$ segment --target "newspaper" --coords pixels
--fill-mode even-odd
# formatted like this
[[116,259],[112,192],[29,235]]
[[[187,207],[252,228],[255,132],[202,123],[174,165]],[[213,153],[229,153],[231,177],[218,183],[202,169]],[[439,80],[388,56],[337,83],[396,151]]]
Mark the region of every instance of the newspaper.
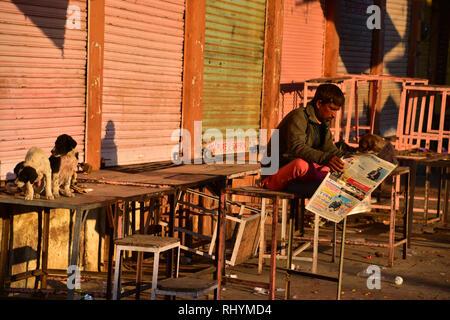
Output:
[[328,220],[338,223],[347,215],[370,211],[370,195],[381,183],[396,167],[397,165],[381,159],[373,154],[356,154],[349,157],[343,158],[344,164],[344,169],[341,173],[332,172],[328,173],[326,177],[307,204],[306,209]]

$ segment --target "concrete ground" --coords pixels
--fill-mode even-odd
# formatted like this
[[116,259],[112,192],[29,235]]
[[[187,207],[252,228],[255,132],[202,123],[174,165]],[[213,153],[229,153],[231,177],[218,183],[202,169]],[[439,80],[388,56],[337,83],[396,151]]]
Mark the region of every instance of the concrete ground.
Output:
[[[401,247],[396,248],[394,266],[389,269],[387,258],[388,248],[345,245],[342,291],[341,300],[446,300],[450,298],[450,230],[435,229],[433,234],[419,233],[413,233],[411,246],[407,251],[407,258],[403,261]],[[296,275],[291,275],[291,299],[298,300],[336,300],[337,288],[337,283]],[[269,265],[264,266],[262,275],[257,276],[257,259],[252,259],[246,263],[233,267],[227,267],[227,274],[238,278],[255,281],[269,281]],[[253,287],[246,287],[235,284],[226,284],[222,293],[224,299],[267,299],[267,294],[259,292]],[[331,263],[331,245],[322,243],[319,247],[318,266],[317,273],[333,277],[337,276],[339,258],[335,259],[335,263]],[[348,234],[347,239],[359,239],[363,238],[367,241],[388,242],[388,226],[373,225],[373,229],[378,229],[383,232],[375,236],[367,236],[358,233]],[[366,271],[371,264],[380,267],[381,279],[381,285],[379,289],[369,289],[367,284],[369,275]],[[285,291],[285,272],[278,271],[276,285],[276,299],[284,299]],[[298,270],[311,272],[311,262],[296,261]],[[400,286],[393,283],[396,276],[403,277],[403,282]],[[302,256],[312,257],[312,250],[302,252]],[[285,260],[279,260],[278,265],[285,266]],[[325,237],[327,232],[321,232],[321,237]],[[349,232],[354,231],[349,227]]]
[[[407,251],[407,258],[402,260],[402,246],[396,247],[394,266],[388,267],[388,248],[346,244],[341,295],[341,300],[450,300],[450,227],[439,224],[423,225],[420,213],[415,213],[410,247]],[[375,213],[354,216],[348,219],[347,240],[383,243],[388,243],[388,215]],[[336,283],[297,275],[291,275],[291,300],[336,300],[337,287]],[[257,273],[257,258],[254,257],[236,266],[227,266],[225,275],[249,281],[269,282],[269,260],[267,259],[261,275]],[[267,293],[254,287],[231,283],[225,283],[222,289],[222,300],[267,300]],[[337,277],[339,257],[332,263],[330,242],[320,242],[318,260],[318,274]],[[81,283],[81,291],[89,293],[102,293],[93,298],[102,301],[106,286],[105,274],[99,276],[95,275],[83,276]],[[183,258],[180,268],[180,276],[186,276],[212,266],[211,260],[193,254],[191,262]],[[372,283],[366,270],[371,264],[380,267],[381,282],[379,288],[369,288],[368,283]],[[285,271],[278,270],[276,276],[276,299],[285,299]],[[63,274],[59,276],[49,276],[48,287],[67,291],[66,278]],[[8,296],[14,298],[53,299],[65,299],[65,295],[33,295],[19,293]],[[311,272],[311,262],[295,261],[295,269],[302,271]],[[124,281],[132,281],[134,277],[134,266],[125,264]],[[145,260],[144,281],[151,281],[151,257]],[[328,223],[320,228],[320,238],[331,239],[331,228]],[[313,232],[311,225],[307,224],[305,230],[305,236],[312,238]],[[303,257],[312,257],[312,247],[299,255]],[[402,234],[402,222],[397,223],[397,238]],[[400,286],[393,282],[398,275],[404,280]],[[285,268],[286,260],[278,260],[277,266]],[[160,275],[164,275],[164,259],[160,264]],[[147,291],[141,295],[141,299],[149,299],[149,292]],[[201,297],[201,299],[213,299],[212,293]],[[270,238],[270,225],[266,225],[268,231],[265,237]],[[416,195],[423,194],[423,190],[418,187]],[[211,278],[211,274],[202,277]],[[133,295],[125,299],[134,299]],[[302,243],[295,241],[297,246]]]
[[[395,259],[393,268],[388,267],[388,248],[372,247],[346,244],[341,300],[450,300],[450,229],[429,226],[424,229],[415,224],[412,236],[411,246],[407,250],[407,258],[402,260],[402,247],[395,248]],[[296,275],[291,275],[291,300],[336,300],[337,283]],[[258,275],[258,259],[254,257],[236,266],[226,266],[226,276],[250,281],[269,282],[269,259],[265,259],[262,275]],[[365,241],[387,243],[388,237],[388,225],[376,222],[371,223],[361,232],[360,224],[348,222],[347,240]],[[226,283],[222,289],[222,300],[268,300],[267,292],[257,289],[253,286],[245,286],[233,283]],[[336,277],[338,271],[339,249],[334,263],[331,262],[331,247],[329,242],[321,242],[319,246],[318,269],[319,274]],[[180,275],[185,276],[212,266],[210,260],[194,255],[191,260],[180,265]],[[106,288],[106,280],[95,277],[82,277],[81,290],[88,293],[103,292]],[[381,281],[380,288],[369,289],[367,268],[373,264],[380,268]],[[285,271],[278,270],[276,276],[276,299],[282,300],[285,296]],[[64,277],[50,277],[49,287],[64,290],[66,286]],[[310,272],[312,263],[305,261],[295,261],[296,270]],[[145,260],[145,280],[151,280],[151,257]],[[320,232],[320,238],[331,238],[331,228],[324,226]],[[133,280],[134,267],[125,267],[127,274],[124,281]],[[65,299],[65,296],[40,295],[33,298],[58,299]],[[310,248],[299,255],[303,257],[312,257],[312,249]],[[402,285],[395,285],[394,280],[398,275],[404,279]],[[305,236],[312,236],[312,228],[305,228]],[[149,299],[149,290],[141,294],[141,299]],[[284,268],[287,260],[278,260],[277,265]],[[200,299],[214,299],[212,293],[201,297]],[[161,261],[160,275],[164,274],[164,261]],[[25,298],[31,296],[21,294],[15,296]],[[94,296],[94,300],[103,300],[104,298]],[[182,300],[190,300],[190,298],[178,297]],[[134,295],[124,299],[135,299]],[[210,278],[211,274],[202,277]]]

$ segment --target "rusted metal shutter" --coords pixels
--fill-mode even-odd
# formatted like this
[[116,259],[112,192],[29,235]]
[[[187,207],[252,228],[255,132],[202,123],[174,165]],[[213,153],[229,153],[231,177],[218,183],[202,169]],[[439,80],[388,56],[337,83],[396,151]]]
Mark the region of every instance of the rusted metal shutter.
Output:
[[[411,1],[405,0],[386,0],[386,12],[384,21],[385,35],[384,47],[385,49],[384,55],[383,74],[403,77],[407,77],[408,61],[408,47],[410,32]],[[398,113],[402,88],[402,84],[388,81],[383,81],[382,86],[382,93],[381,104],[382,110],[380,116],[380,130],[382,136],[389,136],[396,135],[398,119]]]
[[184,21],[185,0],[135,0],[131,1],[105,0],[105,29],[103,105],[101,155],[105,160],[106,166],[133,164],[171,159],[171,150],[176,142],[171,141],[172,131],[181,127],[181,105]]
[[[339,37],[339,50],[338,73],[343,74],[343,73],[352,74],[370,73],[372,45],[372,33],[374,32],[367,27],[367,20],[370,15],[366,13],[369,6],[374,4],[373,0],[341,0],[342,7],[339,10],[340,14],[338,18],[337,29]],[[358,88],[357,96],[358,100],[359,120],[360,125],[364,126],[368,125],[367,115],[369,103],[369,84],[365,83],[359,83]],[[350,101],[347,95],[346,104]],[[348,85],[347,92],[351,91]]]
[[300,82],[305,80],[322,76],[323,70],[323,57],[324,47],[325,25],[324,4],[317,0],[313,1],[303,0],[284,0],[283,37],[281,71],[281,77],[280,81],[282,84],[292,82]]
[[250,1],[238,0],[206,0],[206,11],[203,98],[202,122],[203,130],[216,129],[222,131],[225,139],[225,129],[253,129],[257,131],[260,127],[260,113],[264,48],[265,13],[266,7],[265,0],[254,0]]
[[13,169],[16,163],[23,160],[29,148],[33,146],[39,147],[49,153],[58,135],[64,133],[69,134],[77,141],[81,161],[84,157],[85,111],[85,87],[87,47],[86,15],[87,7],[86,1],[78,0],[63,1],[51,0],[8,0],[0,2],[0,173],[0,179],[13,178]]

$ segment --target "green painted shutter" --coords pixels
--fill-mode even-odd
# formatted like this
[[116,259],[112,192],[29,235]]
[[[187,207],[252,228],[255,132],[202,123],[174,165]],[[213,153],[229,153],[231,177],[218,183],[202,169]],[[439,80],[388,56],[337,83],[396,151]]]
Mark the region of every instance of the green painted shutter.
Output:
[[225,140],[226,129],[241,129],[245,131],[249,129],[260,130],[260,110],[263,74],[264,41],[266,0],[206,0],[206,19],[205,32],[203,105],[202,118],[203,133],[209,129],[220,129]]

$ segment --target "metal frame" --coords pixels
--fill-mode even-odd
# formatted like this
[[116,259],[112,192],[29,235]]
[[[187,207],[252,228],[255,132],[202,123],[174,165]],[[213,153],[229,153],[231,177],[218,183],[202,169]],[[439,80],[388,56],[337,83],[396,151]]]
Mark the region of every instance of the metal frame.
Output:
[[[431,140],[438,142],[437,152],[442,153],[444,138],[450,139],[450,131],[445,131],[444,127],[447,97],[450,93],[450,86],[416,85],[409,85],[403,84],[399,113],[397,129],[397,135],[398,139],[395,144],[397,150],[406,150],[421,147],[422,142],[425,142],[425,148],[429,149]],[[432,124],[435,100],[441,94],[441,106],[438,130],[432,128]],[[416,129],[417,108],[419,101],[419,95],[421,100],[419,114],[419,122]],[[427,129],[423,130],[424,124],[425,111],[428,107],[428,112],[426,128]],[[447,149],[450,147],[447,144]]]
[[160,253],[176,248],[178,249],[177,262],[176,273],[176,277],[178,277],[178,270],[180,255],[180,241],[167,245],[160,247],[133,246],[131,245],[117,245],[116,248],[115,271],[114,276],[113,300],[117,300],[121,296],[120,291],[120,280],[121,264],[122,257],[121,253],[126,250],[130,251],[143,252],[147,252],[154,253],[153,270],[152,282],[151,293],[151,300],[154,300],[156,292],[158,276],[159,266],[159,257]]
[[[227,205],[240,207],[240,211],[237,217],[227,215],[224,217],[228,220],[235,222],[239,224],[231,258],[225,262],[233,267],[236,263],[237,256],[241,243],[241,241],[247,222],[258,218],[261,216],[261,212],[257,209],[239,203],[231,200],[227,200]],[[217,220],[216,220],[213,233],[211,237],[180,227],[174,227],[174,231],[182,232],[193,236],[208,240],[210,240],[208,252],[203,251],[191,248],[185,245],[180,245],[180,249],[187,251],[209,258],[215,259],[214,251],[217,238],[218,227]],[[175,210],[176,213],[179,205],[183,205],[201,211],[208,213],[216,217],[218,216],[218,211],[191,204],[191,203],[180,200],[183,194],[189,193],[210,199],[217,202],[219,201],[219,197],[211,195],[191,189],[186,189],[185,191],[180,193]],[[250,217],[243,218],[244,209],[253,213]],[[166,222],[160,222],[161,225],[165,226]]]
[[[350,132],[355,131],[356,144],[359,140],[359,130],[368,130],[374,134],[375,116],[374,106],[372,106],[372,111],[370,119],[369,126],[359,126],[358,105],[358,84],[377,82],[379,87],[381,81],[399,82],[405,87],[407,84],[412,85],[420,84],[424,85],[428,85],[428,79],[413,78],[407,77],[400,77],[384,75],[374,75],[362,74],[358,75],[354,74],[337,74],[336,77],[321,78],[306,80],[304,84],[304,89],[303,106],[305,107],[311,98],[308,98],[308,90],[311,86],[313,88],[325,83],[333,83],[339,86],[346,95],[346,88],[349,83],[351,87],[348,108],[344,127],[344,108],[341,108],[341,112],[337,113],[334,125],[334,128],[331,128],[334,138],[334,142],[338,141],[342,138],[347,144],[354,145],[350,140]],[[352,115],[353,109],[355,113],[354,124],[352,126]]]

